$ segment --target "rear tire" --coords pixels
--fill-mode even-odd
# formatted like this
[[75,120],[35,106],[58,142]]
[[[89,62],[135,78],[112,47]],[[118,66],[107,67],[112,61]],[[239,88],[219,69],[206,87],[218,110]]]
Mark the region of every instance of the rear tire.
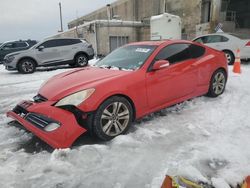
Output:
[[88,65],[88,57],[84,54],[80,54],[76,56],[74,60],[75,61],[74,66],[79,67],[84,67]]
[[225,71],[222,69],[218,69],[220,70],[215,71],[213,75],[212,76],[210,83],[209,92],[208,90],[207,96],[210,97],[214,98],[218,97],[218,96],[223,94],[225,90],[227,79],[227,77]]
[[30,59],[24,59],[22,60],[18,63],[17,68],[18,72],[22,73],[23,74],[30,74],[34,72],[35,72],[36,68],[36,64],[34,60]]
[[126,133],[130,126],[131,126],[133,114],[133,110],[131,105],[125,98],[117,96],[115,96],[108,99],[102,103],[96,112],[94,116],[93,125],[93,130],[96,136],[100,139],[104,141],[107,141],[112,139],[119,135]]
[[225,53],[227,60],[228,65],[233,65],[235,60],[235,56],[234,55],[231,51],[225,50],[226,51],[222,51]]

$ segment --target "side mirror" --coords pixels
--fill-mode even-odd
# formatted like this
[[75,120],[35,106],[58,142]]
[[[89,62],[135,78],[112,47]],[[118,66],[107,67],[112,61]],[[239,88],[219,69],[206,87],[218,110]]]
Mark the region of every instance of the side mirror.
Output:
[[39,46],[38,49],[40,51],[41,51],[46,47],[42,46]]
[[155,71],[163,69],[169,67],[170,65],[169,61],[165,60],[159,60],[155,62],[153,66],[153,70]]

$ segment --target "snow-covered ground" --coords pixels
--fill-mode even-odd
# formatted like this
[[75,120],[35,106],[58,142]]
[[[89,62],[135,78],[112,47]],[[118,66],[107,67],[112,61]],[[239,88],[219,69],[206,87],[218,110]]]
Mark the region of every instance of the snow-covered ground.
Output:
[[50,151],[46,145],[31,134],[7,124],[9,120],[5,115],[6,111],[12,108],[22,99],[29,99],[34,96],[42,83],[50,77],[54,75],[70,69],[65,68],[51,71],[42,70],[30,75],[22,75],[15,72],[7,72],[0,64],[0,188],[88,188],[159,188],[166,174],[175,175],[183,175],[194,180],[209,182],[217,188],[228,188],[229,184],[234,186],[243,180],[245,176],[250,174],[250,65],[242,65],[243,73],[240,77],[230,72],[227,88],[225,94],[215,99],[201,97],[167,109],[159,113],[146,117],[142,121],[135,123],[128,135],[120,136],[109,142],[101,143],[84,135],[72,149]]

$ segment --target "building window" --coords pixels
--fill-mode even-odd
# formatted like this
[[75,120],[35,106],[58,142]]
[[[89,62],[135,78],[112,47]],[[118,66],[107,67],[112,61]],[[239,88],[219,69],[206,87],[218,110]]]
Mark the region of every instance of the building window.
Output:
[[210,22],[211,8],[211,0],[202,0],[202,3],[201,12],[202,10],[201,15],[201,23],[205,23]]
[[117,48],[122,46],[128,43],[129,41],[129,37],[127,36],[111,36],[109,37],[110,47],[110,52],[111,52]]

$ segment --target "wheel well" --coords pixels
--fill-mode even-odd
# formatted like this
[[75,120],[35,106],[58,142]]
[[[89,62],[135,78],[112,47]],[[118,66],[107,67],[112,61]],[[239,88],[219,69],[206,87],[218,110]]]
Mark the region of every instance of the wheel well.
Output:
[[221,51],[225,52],[229,52],[234,56],[235,56],[232,50],[231,50],[226,49]]
[[82,51],[78,52],[77,52],[74,57],[74,61],[78,55],[83,54],[88,58],[89,61],[89,57],[87,53]]
[[38,66],[37,62],[34,58],[30,57],[23,57],[20,59],[19,60],[17,64],[19,64],[22,60],[27,59],[29,59],[35,62],[35,65]]
[[121,94],[115,94],[117,95],[108,96],[110,97],[106,98],[103,102],[110,98],[117,96],[125,98],[127,100],[129,100],[127,101],[131,104],[133,112],[133,117],[132,121],[135,121],[136,117],[136,109],[134,103],[131,98],[125,95]]
[[221,70],[225,73],[226,77],[226,79],[228,79],[227,70],[226,72],[225,68],[221,67],[217,69],[213,72],[213,75],[216,71]]

